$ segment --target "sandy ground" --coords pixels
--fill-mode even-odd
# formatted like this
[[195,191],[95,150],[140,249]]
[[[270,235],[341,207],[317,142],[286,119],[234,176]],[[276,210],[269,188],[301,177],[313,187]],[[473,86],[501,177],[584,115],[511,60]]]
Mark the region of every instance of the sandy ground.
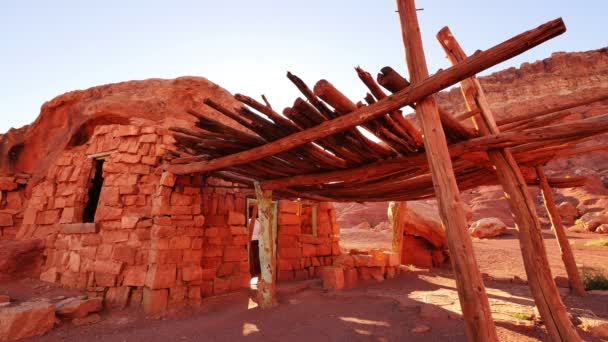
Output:
[[[205,300],[201,306],[172,314],[161,320],[146,320],[139,308],[102,313],[102,322],[89,326],[74,327],[67,321],[45,336],[29,339],[33,341],[225,341],[229,340],[276,341],[390,341],[406,340],[427,341],[466,341],[455,285],[450,269],[437,269],[430,272],[421,270],[403,272],[397,279],[378,283],[368,283],[357,288],[336,292],[322,291],[319,280],[302,283],[281,284],[279,296],[280,305],[270,310],[261,310],[250,300],[251,292],[245,291]],[[525,279],[516,233],[514,229],[500,239],[474,240],[475,251],[482,271],[493,277],[485,282],[501,341],[549,341],[544,327],[532,321],[513,318],[515,314],[533,315],[534,309],[527,285],[510,282],[513,274]],[[608,247],[585,247],[585,242],[599,236],[569,233],[578,262],[594,268],[608,267]],[[561,289],[565,304],[575,315],[592,312],[598,316],[608,318],[608,300],[607,296],[593,295],[583,299],[568,295],[568,289]],[[18,283],[3,282],[0,286],[0,292],[22,291],[25,287],[36,288],[39,296],[50,296],[66,290],[43,287],[33,281],[25,280]],[[553,274],[565,275],[558,248],[550,231],[545,231],[546,243]],[[422,326],[430,327],[430,332],[416,333],[411,330]],[[582,332],[583,339],[589,341],[600,341]],[[357,232],[360,239],[365,235]]]

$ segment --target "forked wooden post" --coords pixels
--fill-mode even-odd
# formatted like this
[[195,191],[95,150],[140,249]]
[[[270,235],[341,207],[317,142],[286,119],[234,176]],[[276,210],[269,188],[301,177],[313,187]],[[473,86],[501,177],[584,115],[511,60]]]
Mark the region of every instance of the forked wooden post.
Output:
[[407,203],[403,201],[396,202],[394,201],[390,201],[388,209],[388,216],[391,226],[393,233],[392,248],[393,252],[397,254],[401,262],[401,260],[403,245],[403,233],[404,227],[403,222],[403,218],[405,211],[407,208]]
[[[543,242],[540,224],[533,201],[529,193],[527,185],[515,160],[509,150],[505,148],[487,151],[490,161],[494,164],[499,181],[503,188],[519,231],[520,245],[529,285],[539,311],[551,338],[555,341],[581,341],[569,317],[553,279],[547,258],[545,247]],[[479,82],[477,78],[473,76],[461,82],[461,87],[468,109],[478,108],[482,118],[475,118],[481,132],[485,134],[496,134],[500,133],[487,100]],[[439,32],[437,36],[449,59],[454,64],[466,59],[466,55],[447,27]]]
[[553,197],[552,190],[549,184],[542,165],[537,165],[536,170],[539,180],[539,186],[543,196],[546,209],[549,214],[550,220],[553,226],[557,241],[561,252],[561,256],[565,266],[569,281],[570,287],[573,293],[579,296],[585,296],[587,295],[580,275],[567,237],[563,226],[561,217],[559,213]]
[[[420,121],[424,135],[424,143],[432,175],[433,183],[440,210],[440,215],[446,231],[451,260],[454,272],[464,319],[466,332],[470,341],[498,341],[495,327],[493,322],[486,292],[474,253],[471,239],[468,233],[468,227],[455,178],[444,132],[442,128],[436,102],[432,96],[418,102],[416,108],[417,117]],[[412,83],[415,84],[427,78],[428,74],[416,12],[414,0],[397,0],[408,68]]]
[[258,217],[261,225],[260,229],[259,250],[261,274],[258,284],[258,302],[261,308],[268,308],[276,305],[276,283],[275,279],[276,267],[276,260],[274,248],[274,239],[272,225],[273,219],[272,196],[272,191],[268,190],[262,190],[259,183],[254,183],[258,209]]

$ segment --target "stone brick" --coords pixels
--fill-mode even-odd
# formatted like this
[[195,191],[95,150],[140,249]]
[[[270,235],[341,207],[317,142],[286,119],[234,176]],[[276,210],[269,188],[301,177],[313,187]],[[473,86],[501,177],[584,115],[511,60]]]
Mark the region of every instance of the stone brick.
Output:
[[302,256],[305,257],[309,257],[316,256],[317,254],[317,249],[315,245],[307,244],[302,244]]
[[147,270],[147,265],[141,265],[139,266],[127,266],[124,271],[123,275],[124,277],[123,281],[123,285],[128,286],[144,286]]
[[207,215],[206,217],[205,215],[206,225],[209,227],[223,227],[227,226],[227,219],[225,215]]
[[243,235],[247,236],[247,228],[244,226],[231,226],[230,229],[231,234],[234,235]]
[[244,214],[240,212],[230,211],[229,210],[227,217],[227,221],[228,225],[233,226],[244,226],[246,222],[246,219]]
[[128,305],[131,289],[127,286],[123,286],[121,287],[113,287],[108,289],[104,298],[104,303],[106,308],[113,309],[111,308],[120,309],[124,309]]
[[120,261],[110,260],[96,260],[93,267],[94,267],[94,272],[104,273],[116,275],[120,274],[122,270],[123,264],[124,263]]
[[302,257],[302,253],[300,248],[297,247],[293,248],[287,247],[283,247],[279,246],[278,250],[279,254],[278,252],[279,257],[284,258],[298,258]]
[[301,233],[301,229],[300,225],[284,225],[279,227],[279,234],[292,235],[300,235]]
[[121,219],[121,228],[126,229],[132,229],[136,227],[139,220],[139,217],[131,216],[122,216]]
[[324,289],[331,289],[338,290],[343,289],[345,285],[344,276],[344,270],[340,267],[328,266],[323,268],[322,273],[323,285]]
[[358,280],[358,273],[357,269],[353,268],[348,268],[350,269],[345,269],[343,270],[344,274],[344,280],[345,288],[352,288],[357,286]]
[[77,273],[80,271],[81,259],[79,254],[75,252],[71,252],[70,254],[69,252],[69,258],[68,262],[67,269],[72,272]]
[[233,261],[238,261],[247,260],[248,256],[248,253],[246,249],[242,247],[226,247],[224,251],[224,261],[228,262]]
[[0,227],[8,227],[13,226],[13,215],[6,213],[0,213]]
[[384,253],[386,261],[386,266],[392,267],[401,265],[400,264],[400,256],[396,253],[385,251]]
[[300,216],[294,214],[282,213],[278,215],[278,225],[283,226],[288,226],[295,225],[299,226],[301,224],[301,220]]
[[221,264],[217,271],[217,276],[219,277],[223,277],[231,275],[238,272],[238,270],[239,264],[235,262],[231,263],[225,263]]
[[149,316],[159,316],[165,313],[167,309],[168,301],[168,289],[155,290],[144,287],[143,292],[143,306],[145,314]]
[[[279,203],[278,208],[279,213],[298,214],[300,209],[300,202],[296,201],[280,200]],[[281,216],[281,214],[278,215]]]
[[114,131],[115,136],[120,137],[131,136],[135,136],[139,135],[139,128],[135,126],[131,125],[119,125],[116,131]]
[[197,301],[201,300],[201,290],[200,286],[189,286],[188,289],[188,298],[192,301]]
[[202,215],[196,215],[193,217],[194,223],[194,225],[197,227],[203,227],[205,223],[205,217]]
[[183,250],[150,250],[150,263],[167,264],[177,264],[182,262],[183,258]]
[[228,292],[230,289],[230,280],[228,280],[220,278],[214,278],[213,285],[213,293],[216,294],[222,294]]
[[316,246],[317,251],[317,255],[322,256],[327,256],[332,254],[332,248],[331,244],[327,243],[323,243],[323,244]]
[[57,280],[58,276],[57,269],[54,267],[52,267],[47,270],[40,273],[40,280],[48,282],[55,283]]
[[198,250],[184,250],[183,253],[183,261],[184,263],[191,262],[199,262],[202,258],[203,253],[200,249]]
[[123,211],[121,208],[106,206],[108,205],[102,205],[98,207],[98,208],[95,215],[95,222],[99,222],[115,220],[121,220]]
[[112,254],[112,259],[115,260],[121,261],[129,265],[133,265],[135,262],[135,258],[136,250],[134,247],[126,246],[114,246]]
[[197,265],[192,265],[188,266],[185,266],[182,270],[182,280],[185,281],[197,281],[202,279],[202,270],[201,266]]
[[188,206],[192,204],[192,197],[188,195],[184,195],[179,193],[172,193],[171,195],[170,204],[173,206]]
[[60,225],[60,232],[64,234],[79,234],[98,233],[98,225],[95,223],[65,223]]
[[177,228],[172,226],[160,226],[156,225],[152,227],[151,232],[151,237],[155,239],[165,239],[175,237],[177,234]]
[[176,280],[176,264],[168,264],[164,265],[160,264],[152,264],[149,268],[146,275],[145,284],[148,288],[153,289],[171,288],[175,284]]
[[47,210],[39,212],[38,213],[36,217],[36,222],[34,223],[41,225],[48,225],[57,223],[59,221],[61,209],[56,209],[54,210]]
[[187,236],[178,236],[170,238],[169,247],[171,249],[189,249],[191,246],[191,238]]
[[112,287],[116,286],[116,275],[111,274],[107,273],[95,272],[94,275],[95,282],[97,286],[106,287]]
[[295,279],[295,275],[293,270],[278,270],[277,275],[277,280],[281,282],[288,281],[292,281]]

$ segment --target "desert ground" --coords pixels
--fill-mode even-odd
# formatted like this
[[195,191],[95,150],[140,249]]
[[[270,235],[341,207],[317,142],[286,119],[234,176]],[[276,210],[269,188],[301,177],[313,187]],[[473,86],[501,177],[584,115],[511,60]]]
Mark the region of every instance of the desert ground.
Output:
[[[102,313],[100,322],[76,327],[67,321],[44,336],[27,339],[33,341],[85,340],[90,341],[143,341],[194,340],[223,341],[236,339],[274,341],[284,340],[297,341],[386,341],[409,340],[432,341],[466,341],[454,280],[450,268],[427,270],[403,267],[402,273],[394,280],[380,283],[373,281],[357,288],[340,291],[324,291],[319,280],[284,283],[279,286],[279,306],[263,311],[253,302],[254,290],[242,291],[204,300],[199,307],[193,307],[173,313],[160,320],[146,319],[141,309],[136,308]],[[485,282],[500,340],[507,341],[549,341],[544,328],[535,318],[534,304],[525,281],[525,273],[515,229],[509,229],[507,233],[499,238],[474,240],[475,251]],[[32,279],[1,282],[0,291],[16,299],[37,296],[43,298],[77,295],[78,291],[58,287]],[[577,260],[586,268],[601,268],[608,264],[608,247],[585,246],[588,241],[597,239],[597,235],[568,233]],[[572,316],[589,315],[608,317],[608,299],[606,295],[592,294],[585,298],[570,296],[568,289],[561,287],[560,292]],[[380,247],[390,243],[390,234],[363,230],[347,232],[343,238],[354,246]],[[544,237],[553,275],[566,276],[557,244],[550,230],[544,230]],[[587,341],[602,341],[585,332],[579,331]]]

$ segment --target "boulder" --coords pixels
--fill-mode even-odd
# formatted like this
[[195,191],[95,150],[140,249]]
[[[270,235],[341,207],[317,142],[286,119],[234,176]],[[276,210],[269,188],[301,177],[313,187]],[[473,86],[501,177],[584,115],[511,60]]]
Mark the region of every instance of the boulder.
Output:
[[372,228],[369,222],[365,221],[363,221],[356,225],[351,228],[352,229],[365,230],[369,230]]
[[443,249],[447,247],[446,233],[441,221],[436,207],[426,203],[416,201],[407,202],[405,213],[402,214],[404,229],[403,228],[404,234],[418,236],[428,241],[433,246],[438,249]]
[[568,202],[562,202],[557,206],[558,212],[560,215],[562,219],[563,224],[569,226],[574,224],[579,215],[579,212],[577,208],[572,203]]
[[60,301],[55,304],[55,309],[58,316],[69,318],[81,318],[85,317],[91,313],[98,312],[102,310],[103,306],[103,300],[100,296],[95,298],[86,299],[72,298],[68,298]]
[[581,224],[585,230],[592,232],[596,230],[597,227],[603,224],[608,224],[608,211],[601,212],[589,212],[581,216],[580,219]]
[[11,341],[44,334],[52,329],[55,323],[55,310],[51,304],[47,302],[26,302],[19,305],[7,307],[0,310],[0,341]]
[[491,217],[493,218],[483,218],[473,223],[469,228],[469,232],[472,237],[483,238],[490,238],[498,236],[506,232],[507,227],[500,219]]
[[0,274],[8,274],[33,275],[38,276],[43,259],[44,242],[41,240],[12,240],[10,241],[0,241]]
[[608,224],[601,224],[595,229],[595,233],[606,234],[608,234]]
[[405,235],[403,239],[402,254],[401,263],[405,265],[413,265],[420,268],[433,268],[432,246],[429,245],[428,241],[422,238],[409,235]]

